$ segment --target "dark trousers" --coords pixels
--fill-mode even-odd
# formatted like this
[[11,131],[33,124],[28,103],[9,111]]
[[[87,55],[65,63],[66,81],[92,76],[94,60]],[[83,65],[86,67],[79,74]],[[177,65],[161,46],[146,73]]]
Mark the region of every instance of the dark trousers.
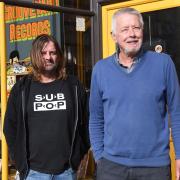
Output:
[[154,167],[130,167],[118,164],[108,160],[104,158],[103,158],[98,162],[97,167],[97,180],[171,180],[171,171],[170,166]]

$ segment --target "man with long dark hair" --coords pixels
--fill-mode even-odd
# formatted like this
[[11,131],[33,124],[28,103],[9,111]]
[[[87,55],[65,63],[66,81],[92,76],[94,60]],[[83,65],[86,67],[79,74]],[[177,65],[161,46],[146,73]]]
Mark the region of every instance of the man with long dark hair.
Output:
[[15,162],[16,167],[20,174],[21,179],[32,180],[40,179],[45,180],[55,179],[58,180],[72,180],[76,179],[76,172],[81,160],[89,147],[86,129],[87,131],[86,120],[86,95],[84,89],[79,81],[73,76],[67,76],[65,69],[65,59],[63,58],[63,54],[56,40],[52,36],[46,35],[39,35],[33,42],[30,56],[33,70],[31,74],[23,78],[16,83],[12,89],[8,102],[4,125],[4,132],[7,142],[9,148],[10,156]]

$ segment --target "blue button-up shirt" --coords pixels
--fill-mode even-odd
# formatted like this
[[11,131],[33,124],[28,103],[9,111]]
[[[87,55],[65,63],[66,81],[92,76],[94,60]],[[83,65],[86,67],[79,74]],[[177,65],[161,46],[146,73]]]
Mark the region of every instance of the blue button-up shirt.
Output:
[[141,56],[143,52],[143,50],[140,50],[140,51],[137,56],[138,57],[135,57],[131,66],[129,67],[124,66],[120,61],[119,57],[119,53],[117,51],[115,54],[115,58],[116,62],[120,67],[120,69],[121,67],[123,71],[127,73],[131,73],[137,64],[138,63],[141,61]]

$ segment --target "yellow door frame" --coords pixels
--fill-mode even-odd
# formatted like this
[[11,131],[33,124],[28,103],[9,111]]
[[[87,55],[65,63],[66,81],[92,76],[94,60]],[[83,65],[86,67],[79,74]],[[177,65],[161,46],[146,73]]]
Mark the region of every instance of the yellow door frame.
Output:
[[[7,100],[6,89],[6,44],[5,23],[5,19],[4,12],[5,6],[3,2],[0,2],[0,31],[1,43],[0,54],[0,58],[1,64],[0,62],[1,74],[1,127],[3,127],[4,122],[4,118],[6,107]],[[8,180],[8,153],[7,146],[4,135],[3,136],[3,132],[1,135],[2,139],[1,143],[2,150],[1,155],[2,153],[2,160],[1,165],[2,163],[2,170],[1,168],[2,174],[2,179],[4,180]]]
[[[179,7],[180,5],[180,1],[174,0],[130,0],[132,1],[128,1],[114,4],[102,6],[102,46],[103,58],[104,58],[114,53],[115,51],[115,44],[111,36],[111,21],[113,13],[117,10],[121,8],[128,7],[132,7],[140,11],[141,12],[147,12],[165,9],[176,7]],[[170,139],[170,148],[171,166],[172,176],[172,180],[174,180],[176,179],[175,174],[175,159],[174,148],[173,143],[171,137]]]

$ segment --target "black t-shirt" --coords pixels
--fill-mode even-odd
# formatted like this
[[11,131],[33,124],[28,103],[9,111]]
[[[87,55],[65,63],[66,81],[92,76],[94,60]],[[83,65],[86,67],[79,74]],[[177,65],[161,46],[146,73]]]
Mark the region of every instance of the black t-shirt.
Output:
[[29,99],[27,108],[28,112],[28,135],[29,155],[28,159],[30,164],[31,169],[45,173],[57,174],[62,172],[69,167],[69,161],[73,130],[74,126],[74,102],[71,95],[69,87],[66,81],[58,80],[49,83],[42,83],[33,81],[31,86],[30,91]]

